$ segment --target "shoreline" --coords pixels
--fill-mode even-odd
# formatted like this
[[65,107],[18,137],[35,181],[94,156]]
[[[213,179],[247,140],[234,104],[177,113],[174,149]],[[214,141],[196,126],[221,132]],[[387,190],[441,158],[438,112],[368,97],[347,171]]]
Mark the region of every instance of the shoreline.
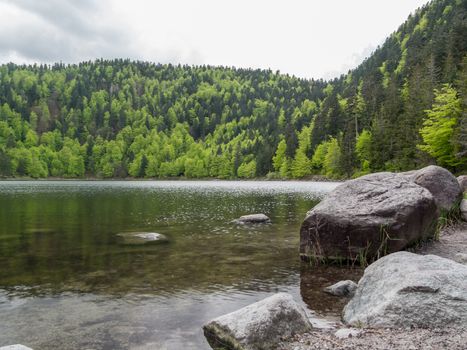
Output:
[[276,181],[283,182],[332,182],[341,183],[350,179],[330,179],[319,176],[315,177],[310,177],[298,179],[285,178],[283,179],[280,178],[274,179],[263,177],[247,179],[239,178],[226,179],[216,178],[195,178],[179,177],[157,178],[135,178],[131,177],[119,178],[109,178],[91,177],[73,178],[53,177],[41,178],[19,177],[14,177],[0,178],[0,182],[17,181],[22,181],[26,182],[31,181],[40,181],[44,182],[51,181],[97,181],[95,182],[104,181],[148,181],[146,182],[155,181],[204,181],[206,182],[227,181],[254,182],[260,181],[267,182],[272,182]]

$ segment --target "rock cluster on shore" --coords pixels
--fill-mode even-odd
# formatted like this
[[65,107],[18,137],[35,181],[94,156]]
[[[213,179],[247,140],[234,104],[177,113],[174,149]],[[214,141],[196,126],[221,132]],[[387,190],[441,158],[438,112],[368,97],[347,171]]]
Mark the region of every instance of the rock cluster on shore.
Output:
[[[460,198],[467,185],[467,175],[456,179],[447,169],[431,166],[420,170],[400,174],[388,173],[373,174],[349,181],[339,186],[308,214],[301,228],[300,256],[329,259],[338,258],[353,258],[364,253],[366,258],[379,258],[366,268],[363,276],[357,284],[352,281],[342,281],[326,288],[324,292],[340,297],[351,298],[343,310],[342,325],[323,330],[310,329],[310,324],[299,307],[288,294],[281,293],[214,320],[204,326],[205,334],[215,349],[220,344],[236,350],[276,349],[275,348],[300,350],[357,348],[362,349],[464,349],[467,339],[467,268],[462,257],[467,255],[465,242],[449,243],[436,242],[444,247],[431,250],[443,252],[450,258],[456,257],[457,261],[433,255],[422,255],[398,251],[433,234],[438,217],[456,209],[459,202],[461,214],[467,213],[467,201]],[[452,234],[453,239],[466,240],[465,223],[460,234]],[[382,338],[386,343],[381,348],[378,344]]]

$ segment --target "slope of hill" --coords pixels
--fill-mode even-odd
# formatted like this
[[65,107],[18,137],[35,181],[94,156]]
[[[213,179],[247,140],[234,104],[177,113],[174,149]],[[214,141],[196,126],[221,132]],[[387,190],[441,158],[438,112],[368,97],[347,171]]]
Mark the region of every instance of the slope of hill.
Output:
[[[312,149],[331,136],[336,137],[341,151],[335,171],[349,175],[359,168],[365,171],[392,170],[405,170],[422,166],[435,161],[456,171],[466,168],[467,156],[467,128],[466,124],[467,96],[466,84],[467,80],[467,0],[435,0],[418,10],[367,59],[358,67],[346,75],[332,81],[327,89],[328,93],[315,120],[311,141]],[[451,129],[433,136],[443,139],[444,144],[418,147],[430,138],[421,136],[429,130],[419,131],[425,127],[426,112],[448,96],[454,100],[455,110],[442,112],[436,126],[442,129],[451,123]]]
[[4,175],[55,176],[73,177],[88,174],[105,177],[126,176],[158,176],[219,177],[250,176],[267,173],[271,168],[271,159],[281,134],[294,131],[298,124],[308,125],[317,106],[309,99],[316,100],[322,97],[322,82],[313,83],[267,71],[206,67],[171,66],[119,60],[99,61],[70,66],[56,65],[52,67],[21,67],[10,64],[0,67],[0,150],[0,169]]
[[167,177],[172,176],[229,178],[262,176],[301,177],[313,174],[324,174],[331,177],[347,177],[377,170],[405,170],[434,162],[460,172],[467,166],[467,99],[467,26],[466,22],[467,2],[462,0],[435,0],[414,14],[364,62],[346,75],[328,82],[301,79],[269,71],[204,66],[200,67],[163,65],[123,60],[85,62],[78,65],[30,66],[0,65],[0,175],[42,177],[52,176],[67,177],[95,176],[102,177]]

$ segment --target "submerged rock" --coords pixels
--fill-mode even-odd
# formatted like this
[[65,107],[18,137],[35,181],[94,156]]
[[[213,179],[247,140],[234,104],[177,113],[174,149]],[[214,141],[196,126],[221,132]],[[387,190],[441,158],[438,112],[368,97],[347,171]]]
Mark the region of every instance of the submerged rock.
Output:
[[241,223],[245,224],[252,223],[268,223],[270,222],[270,218],[264,214],[260,213],[261,214],[255,214],[245,215],[233,221],[236,223]]
[[134,245],[139,245],[153,243],[160,243],[169,242],[166,236],[162,234],[153,232],[129,232],[127,233],[120,233],[116,235],[121,239],[123,244]]
[[221,316],[211,321],[203,327],[205,335],[210,345],[215,349],[255,350],[266,349],[274,349],[281,339],[311,330],[312,327],[303,309],[295,302],[290,294],[284,293],[278,293],[256,303],[247,306],[234,312]]
[[384,172],[364,176],[341,184],[335,189],[321,202],[308,213],[301,227],[300,238],[300,253],[303,259],[335,259],[370,260],[402,249],[422,239],[432,236],[438,211],[432,194],[426,189],[408,180],[407,177],[392,173]]
[[467,326],[467,266],[458,263],[451,260],[432,255],[419,255],[407,252],[398,252],[384,257],[367,267],[362,278],[359,282],[355,295],[345,307],[343,313],[343,320],[348,324],[355,326],[378,327],[428,327]]
[[353,296],[357,287],[356,283],[350,280],[346,280],[344,281],[340,281],[332,285],[325,288],[324,287],[324,292],[325,292],[332,295],[339,296],[345,296],[343,297]]
[[26,233],[37,234],[48,234],[55,233],[56,231],[56,230],[49,228],[30,228],[25,230]]
[[400,174],[406,177],[418,185],[423,187],[430,191],[433,196],[438,207],[442,211],[449,211],[459,200],[461,198],[462,192],[458,179],[450,172],[447,169],[437,166],[432,165],[418,170]]
[[0,347],[0,350],[34,350],[30,348],[20,344],[14,344],[16,345],[12,345]]

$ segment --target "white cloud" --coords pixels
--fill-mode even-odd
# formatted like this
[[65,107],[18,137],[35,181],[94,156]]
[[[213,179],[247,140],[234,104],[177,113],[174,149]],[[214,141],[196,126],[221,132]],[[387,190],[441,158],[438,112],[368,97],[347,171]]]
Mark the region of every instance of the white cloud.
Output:
[[291,0],[286,2],[277,0],[243,0],[229,1],[207,0],[170,0],[165,1],[133,0],[83,0],[0,0],[0,62],[75,62],[103,57],[108,58],[120,57],[168,63],[204,64],[259,68],[267,68],[308,78],[329,78],[345,72],[359,63],[418,7],[428,0]]

